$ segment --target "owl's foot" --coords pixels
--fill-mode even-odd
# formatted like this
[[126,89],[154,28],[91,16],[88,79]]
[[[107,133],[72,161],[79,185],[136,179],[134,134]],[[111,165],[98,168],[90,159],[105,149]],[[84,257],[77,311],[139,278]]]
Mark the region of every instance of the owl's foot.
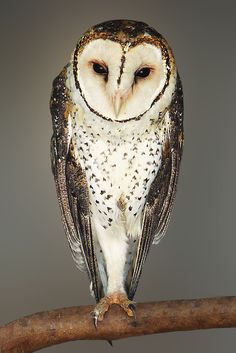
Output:
[[93,313],[92,311],[92,315],[94,322],[95,327],[97,328],[98,322],[98,321],[102,321],[104,318],[105,313],[109,310],[109,308],[112,304],[116,304],[123,308],[123,309],[127,314],[130,317],[135,317],[135,302],[128,299],[128,298],[125,293],[120,292],[116,292],[106,296],[102,298],[99,302],[95,307]]

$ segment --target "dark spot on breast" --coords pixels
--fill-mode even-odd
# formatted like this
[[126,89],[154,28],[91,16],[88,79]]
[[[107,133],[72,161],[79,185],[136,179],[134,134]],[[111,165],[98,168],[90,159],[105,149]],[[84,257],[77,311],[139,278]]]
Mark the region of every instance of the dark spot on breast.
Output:
[[132,211],[132,206],[129,206],[129,210]]
[[101,190],[100,194],[103,195],[106,191],[105,190]]
[[107,200],[111,198],[113,196],[109,194],[106,196],[106,198]]

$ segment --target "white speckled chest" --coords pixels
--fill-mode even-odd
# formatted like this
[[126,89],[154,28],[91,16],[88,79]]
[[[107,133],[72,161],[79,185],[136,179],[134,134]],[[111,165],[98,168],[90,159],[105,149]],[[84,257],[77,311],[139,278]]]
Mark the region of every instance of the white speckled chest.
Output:
[[[158,138],[157,132],[152,129],[143,129],[139,133],[137,130],[124,133],[124,129],[117,129],[117,131],[111,131],[105,120],[99,127],[90,125],[83,123],[78,126],[74,125],[72,139],[75,151],[75,155],[80,161],[81,165],[86,173],[90,195],[91,215],[96,217],[104,229],[123,224],[128,233],[133,233],[136,227],[129,227],[140,217],[150,186],[156,175],[161,163],[161,143]],[[138,236],[138,234],[130,234],[133,236]]]

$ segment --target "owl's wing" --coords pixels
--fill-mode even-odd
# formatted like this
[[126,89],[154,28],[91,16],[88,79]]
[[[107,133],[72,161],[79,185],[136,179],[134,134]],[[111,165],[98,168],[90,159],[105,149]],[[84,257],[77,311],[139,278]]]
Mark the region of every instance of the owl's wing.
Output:
[[164,235],[169,222],[171,212],[173,205],[174,198],[176,193],[176,188],[182,152],[183,136],[183,95],[181,82],[178,75],[175,91],[169,109],[170,125],[165,144],[163,147],[162,156],[162,162],[159,170],[150,188],[144,209],[142,231],[133,265],[129,274],[127,284],[129,298],[132,299],[136,291],[141,272],[150,247],[152,243],[158,243]]
[[53,126],[53,134],[51,142],[51,153],[52,169],[55,179],[56,187],[63,223],[68,241],[70,246],[73,258],[78,268],[86,270],[91,281],[94,294],[98,302],[101,296],[101,286],[92,236],[89,206],[89,196],[85,173],[80,164],[76,162],[70,147],[70,138],[68,126],[68,118],[71,110],[72,104],[69,97],[65,83],[66,71],[66,66],[59,76],[53,81],[53,89],[50,104]]

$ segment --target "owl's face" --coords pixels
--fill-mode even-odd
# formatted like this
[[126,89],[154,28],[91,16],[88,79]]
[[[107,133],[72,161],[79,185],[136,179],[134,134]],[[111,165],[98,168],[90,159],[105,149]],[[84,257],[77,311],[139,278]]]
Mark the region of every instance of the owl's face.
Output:
[[79,53],[76,53],[76,58],[74,66],[74,73],[78,82],[81,95],[89,109],[98,115],[106,118],[106,119],[119,121],[133,119],[146,113],[162,95],[169,84],[172,69],[174,64],[169,57],[164,56],[162,46],[155,45],[150,42],[140,41],[134,46],[129,43],[124,43],[106,38],[97,38],[88,42]]

